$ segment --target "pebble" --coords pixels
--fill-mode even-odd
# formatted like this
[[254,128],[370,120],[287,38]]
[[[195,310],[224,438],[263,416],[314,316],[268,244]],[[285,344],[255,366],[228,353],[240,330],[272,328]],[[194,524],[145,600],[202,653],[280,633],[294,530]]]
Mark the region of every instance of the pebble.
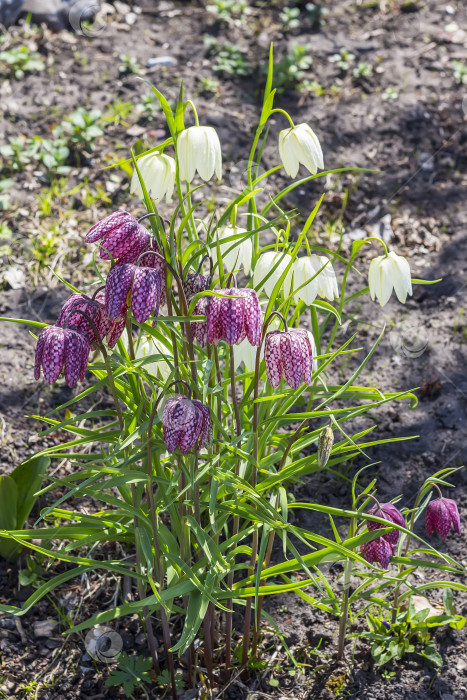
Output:
[[133,12],[129,12],[125,17],[125,22],[129,25],[131,26],[134,25],[137,20],[137,14]]
[[15,623],[13,618],[7,617],[3,617],[1,618],[0,619],[0,627],[1,629],[14,630],[16,629]]
[[131,10],[130,6],[125,3],[124,3],[119,0],[115,0],[115,2],[113,3],[116,10],[119,14],[124,15],[128,14]]
[[148,68],[152,68],[157,66],[161,66],[172,67],[177,66],[178,62],[177,59],[171,56],[162,56],[158,57],[150,58],[147,63]]
[[33,630],[35,638],[42,638],[51,636],[56,630],[58,623],[54,621],[48,620],[43,620],[34,622]]

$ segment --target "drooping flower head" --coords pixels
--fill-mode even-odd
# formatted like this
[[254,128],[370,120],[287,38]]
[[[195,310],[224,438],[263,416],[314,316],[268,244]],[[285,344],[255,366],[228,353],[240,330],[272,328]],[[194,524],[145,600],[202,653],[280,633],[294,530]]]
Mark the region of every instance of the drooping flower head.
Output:
[[[195,295],[208,289],[209,284],[207,278],[199,272],[188,274],[183,283],[183,287],[188,305]],[[205,348],[207,335],[206,328],[206,321],[196,321],[191,324],[191,328],[194,338],[201,347]],[[193,315],[205,315],[208,302],[208,297],[201,297],[197,301],[193,311]]]
[[213,127],[199,126],[192,126],[179,133],[177,140],[177,155],[179,166],[179,171],[181,180],[185,180],[189,183],[192,181],[197,171],[203,180],[209,181],[215,173],[219,180],[222,176],[222,161],[221,146],[218,135]]
[[[56,325],[61,327],[66,326],[76,329],[88,336],[91,343],[91,349],[95,349],[100,340],[106,340],[109,348],[113,348],[124,331],[126,319],[127,307],[126,305],[120,317],[111,320],[107,315],[105,307],[105,291],[99,290],[93,299],[84,294],[74,293],[66,300],[60,312]],[[91,318],[100,336],[96,337],[95,331],[87,317]]]
[[[166,202],[171,202],[175,185],[176,171],[176,167],[175,160],[167,155],[154,152],[139,158],[137,162],[140,173],[144,182],[150,198],[156,201],[162,200],[165,195]],[[144,199],[143,193],[136,168],[135,167],[132,177],[130,189],[130,193],[135,193],[140,200]]]
[[111,214],[90,228],[85,239],[87,243],[100,242],[100,257],[105,260],[110,260],[111,256],[120,263],[132,263],[150,246],[150,233],[131,215],[122,209]]
[[[103,304],[98,299],[94,300],[84,294],[74,293],[65,301],[55,324],[60,327],[71,327],[88,336],[91,343],[93,344],[106,335],[106,316]],[[96,328],[100,337],[96,337],[95,331],[92,326],[93,323]],[[88,320],[88,316],[92,322]]]
[[309,125],[304,123],[292,127],[281,131],[279,135],[279,153],[286,172],[290,177],[295,178],[298,172],[301,163],[308,169],[311,174],[317,174],[318,168],[323,169],[324,165],[322,149],[319,140]]
[[377,299],[382,307],[388,302],[394,288],[398,299],[401,303],[405,303],[408,295],[412,295],[412,288],[410,268],[407,260],[403,257],[392,251],[387,256],[383,255],[375,258],[370,263],[368,275],[368,279],[370,295],[372,300]]
[[[389,503],[380,503],[380,508],[376,504],[367,512],[370,514],[384,519],[391,523],[395,523],[405,528],[406,524],[403,515],[392,503],[388,502]],[[390,532],[382,536],[382,538],[392,545],[396,545],[399,539],[399,531],[395,529]],[[382,524],[368,520],[366,525],[370,531],[384,527]]]
[[161,298],[162,284],[160,272],[156,269],[144,266],[138,266],[127,263],[114,266],[110,271],[107,278],[105,292],[105,307],[108,318],[115,321],[125,315],[129,300],[134,317],[138,323],[142,323],[148,319],[152,312],[157,317]]
[[57,380],[63,369],[66,382],[70,388],[74,387],[79,380],[83,380],[87,365],[90,348],[90,340],[87,335],[73,328],[64,328],[54,325],[45,328],[41,331],[36,348],[34,376],[37,381],[40,377],[41,366],[46,383],[52,384]]
[[[281,251],[267,251],[258,258],[255,268],[253,278],[253,285],[259,293],[262,289],[268,297],[271,297],[275,286],[282,275],[288,266],[292,259],[290,255]],[[292,273],[290,269],[284,279],[283,286],[284,296],[287,297],[290,291]]]
[[279,384],[283,377],[292,389],[298,389],[302,383],[310,383],[313,370],[313,349],[308,332],[302,329],[290,329],[283,331],[273,331],[266,334],[264,354],[268,381],[275,389]]
[[305,304],[310,305],[318,295],[331,301],[338,299],[339,295],[336,276],[332,265],[326,256],[316,255],[308,256],[297,258],[292,265],[293,279],[293,287],[297,290],[294,295],[295,302],[302,300]]
[[201,449],[207,438],[211,422],[209,408],[196,399],[190,399],[184,396],[175,396],[167,399],[164,405],[162,417],[163,433],[163,438],[168,451],[172,454],[178,447],[184,455],[192,448],[198,453]]
[[199,272],[195,273],[188,274],[183,283],[183,288],[186,297],[188,304],[194,296],[199,293],[205,291],[208,287],[208,281],[206,277]]
[[217,345],[222,340],[231,345],[235,345],[247,338],[251,345],[259,345],[261,341],[262,327],[262,312],[256,292],[250,289],[240,289],[235,288],[216,290],[225,297],[210,296],[206,305],[207,327],[207,342]]
[[458,508],[455,501],[447,498],[441,497],[430,502],[427,507],[425,516],[426,528],[428,536],[432,535],[435,530],[444,539],[445,539],[452,525],[453,529],[457,534],[461,534],[460,518]]
[[372,564],[376,561],[385,569],[388,567],[390,559],[394,552],[392,544],[382,537],[380,537],[368,542],[362,544],[360,550],[365,560]]
[[110,349],[114,347],[124,331],[126,323],[126,315],[129,308],[126,306],[121,316],[115,319],[110,319],[107,315],[105,308],[105,291],[103,290],[97,293],[95,300],[102,306],[104,318],[104,324],[101,337],[106,339],[107,344]]

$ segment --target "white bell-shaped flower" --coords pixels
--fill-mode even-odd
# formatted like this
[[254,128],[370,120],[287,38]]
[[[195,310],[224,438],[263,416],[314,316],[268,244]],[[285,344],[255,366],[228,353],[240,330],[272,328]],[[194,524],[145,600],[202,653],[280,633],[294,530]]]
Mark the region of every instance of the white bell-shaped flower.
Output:
[[[165,196],[167,202],[171,202],[174,190],[176,173],[175,160],[171,157],[164,154],[156,153],[151,153],[138,159],[138,167],[147,189],[150,197],[155,200],[160,200]],[[140,200],[144,199],[142,189],[137,172],[135,167],[132,177],[130,189],[131,193],[135,193]]]
[[220,244],[220,249],[224,265],[228,272],[241,268],[243,268],[246,275],[250,274],[252,258],[252,242],[250,237],[241,238],[223,243],[221,241],[230,237],[242,234],[248,234],[245,229],[238,227],[227,226],[217,230],[216,234]]
[[213,127],[199,126],[192,126],[182,131],[177,138],[177,155],[181,180],[185,180],[190,183],[193,179],[197,171],[204,181],[211,179],[215,173],[219,180],[222,176],[222,158],[220,141],[217,133]]
[[[253,285],[257,292],[264,290],[268,298],[272,295],[275,285],[284,272],[291,260],[291,256],[287,253],[280,251],[267,251],[258,258],[255,268],[253,278]],[[284,294],[287,298],[290,292],[291,278],[292,275],[291,267],[284,280],[283,287]],[[271,270],[273,271],[266,281],[266,277]]]
[[333,301],[339,299],[339,295],[336,276],[332,265],[326,256],[314,255],[296,258],[292,267],[293,275],[293,288],[297,290],[294,295],[295,302],[302,300],[309,306],[318,296]]
[[[236,369],[243,363],[247,372],[254,372],[255,370],[256,362],[257,346],[252,346],[246,337],[245,339],[238,344],[234,349],[234,354]],[[261,360],[265,354],[262,346],[261,351]]]
[[410,267],[408,261],[403,257],[391,251],[387,256],[383,255],[375,258],[370,263],[368,275],[368,279],[370,295],[372,300],[377,299],[382,307],[387,303],[394,289],[398,298],[401,303],[405,303],[408,295],[412,295],[412,289]]
[[319,140],[309,125],[304,122],[298,125],[281,131],[279,135],[279,153],[286,172],[290,177],[295,178],[301,163],[309,170],[312,175],[317,174],[318,168],[323,169],[324,163],[322,149]]

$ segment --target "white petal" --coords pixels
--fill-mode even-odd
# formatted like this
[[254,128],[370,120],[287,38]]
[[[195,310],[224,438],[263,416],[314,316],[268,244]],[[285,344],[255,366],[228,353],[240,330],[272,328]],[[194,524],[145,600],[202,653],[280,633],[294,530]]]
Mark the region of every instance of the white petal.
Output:
[[291,129],[287,129],[280,132],[279,137],[279,153],[286,172],[289,177],[295,178],[298,172],[299,166],[299,161],[291,144],[290,137],[293,130]]
[[318,138],[314,132],[308,124],[304,123],[298,126],[303,127],[302,132],[304,135],[304,145],[307,144],[312,151],[314,159],[317,165],[320,169],[324,169],[324,162],[322,150],[321,145]]
[[384,307],[389,300],[393,290],[393,269],[392,261],[388,258],[384,258],[379,267],[379,277],[380,291],[379,300],[381,307]]
[[[257,347],[250,344],[247,338],[244,340],[234,348],[234,354],[236,369],[238,369],[243,362],[247,371],[251,372],[255,371]],[[264,344],[261,349],[261,360],[264,356]]]
[[368,280],[370,296],[373,302],[377,298],[379,299],[380,295],[379,280],[379,268],[384,256],[379,256],[374,258],[370,263],[368,274]]
[[190,182],[188,179],[188,130],[184,130],[178,135],[176,147],[179,170],[180,180],[187,180]]
[[408,261],[403,257],[391,252],[388,257],[391,258],[393,266],[393,273],[394,287],[397,297],[401,303],[405,303],[408,295],[412,295],[412,289],[410,267]]
[[[260,256],[256,265],[253,278],[253,285],[259,291],[263,288],[267,296],[271,296],[277,282],[289,264],[291,257],[289,254],[285,254],[280,251],[268,251]],[[290,292],[290,279],[288,274],[284,284],[284,294],[288,295]],[[275,270],[266,281],[262,282],[271,269]]]
[[297,258],[294,264],[294,288],[298,287],[302,284],[309,280],[307,284],[296,292],[295,297],[295,301],[303,300],[307,305],[311,305],[316,298],[318,291],[318,285],[317,278],[312,279],[315,272],[310,257]]
[[297,156],[302,164],[313,174],[317,174],[317,168],[316,155],[313,141],[309,137],[306,133],[295,133],[294,135],[295,141],[294,146]]

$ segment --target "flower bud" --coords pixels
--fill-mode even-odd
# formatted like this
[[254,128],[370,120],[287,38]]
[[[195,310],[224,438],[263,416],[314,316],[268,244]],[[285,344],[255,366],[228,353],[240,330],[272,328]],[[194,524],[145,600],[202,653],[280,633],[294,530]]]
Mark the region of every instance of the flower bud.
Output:
[[320,434],[318,441],[317,458],[317,463],[319,468],[321,469],[325,467],[329,459],[332,449],[334,442],[334,434],[332,429],[329,424]]

